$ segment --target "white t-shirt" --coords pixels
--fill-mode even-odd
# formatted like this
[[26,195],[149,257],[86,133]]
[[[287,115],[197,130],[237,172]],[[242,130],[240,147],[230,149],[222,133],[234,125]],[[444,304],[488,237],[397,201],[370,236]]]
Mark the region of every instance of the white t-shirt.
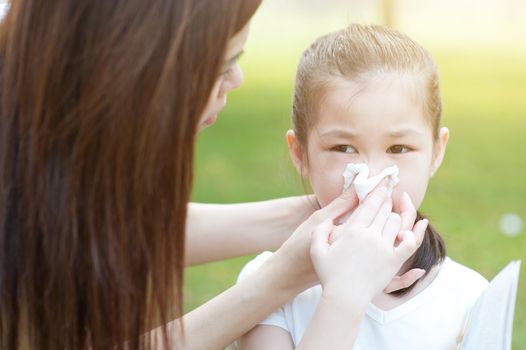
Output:
[[[371,303],[368,308],[364,319],[361,325],[353,350],[448,350],[457,348],[457,344],[461,337],[469,312],[476,300],[488,283],[486,279],[476,272],[454,261],[448,257],[444,261],[437,275],[428,287],[404,303],[387,311],[382,310]],[[277,310],[259,324],[278,326],[289,332],[295,345],[299,343],[309,323],[313,316],[322,292],[321,286],[317,285],[303,292],[297,296],[289,303]],[[261,266],[273,253],[264,252],[245,265],[238,278],[239,281],[251,274]]]

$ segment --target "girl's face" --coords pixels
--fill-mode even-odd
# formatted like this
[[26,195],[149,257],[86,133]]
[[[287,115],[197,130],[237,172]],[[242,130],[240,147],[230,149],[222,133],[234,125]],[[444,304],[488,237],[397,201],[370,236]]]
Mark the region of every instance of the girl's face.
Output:
[[439,167],[443,157],[449,134],[446,128],[440,129],[438,141],[435,141],[431,124],[427,116],[423,115],[423,107],[417,93],[419,87],[412,77],[399,75],[382,73],[360,84],[347,81],[335,81],[321,100],[316,123],[308,135],[307,150],[301,148],[292,132],[288,131],[288,144],[296,167],[301,174],[309,179],[314,192],[322,208],[342,193],[343,184],[343,171],[348,163],[366,163],[370,169],[370,176],[374,176],[388,166],[397,165],[400,171],[400,181],[393,191],[393,196],[396,212],[399,198],[404,191],[408,193],[417,209],[424,198],[429,179]]
[[215,123],[220,112],[226,104],[227,98],[227,94],[231,91],[241,86],[244,80],[243,73],[237,61],[242,53],[249,34],[249,22],[244,28],[233,36],[229,41],[221,73],[215,83],[204,111],[200,119],[198,127],[199,131]]

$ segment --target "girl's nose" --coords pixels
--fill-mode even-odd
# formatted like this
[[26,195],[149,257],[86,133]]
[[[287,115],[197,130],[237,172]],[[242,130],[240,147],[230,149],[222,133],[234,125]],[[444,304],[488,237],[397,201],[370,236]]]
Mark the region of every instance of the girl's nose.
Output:
[[370,161],[365,163],[368,165],[369,171],[369,177],[371,177],[377,175],[383,171],[385,169],[395,164],[380,161],[376,161],[372,162]]

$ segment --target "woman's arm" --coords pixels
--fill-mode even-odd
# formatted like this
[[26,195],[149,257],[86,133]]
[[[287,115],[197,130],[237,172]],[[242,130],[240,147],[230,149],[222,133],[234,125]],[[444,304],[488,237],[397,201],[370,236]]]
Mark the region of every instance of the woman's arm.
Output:
[[[180,331],[175,333],[176,345],[176,350],[204,350],[223,349],[252,328],[276,309],[290,301],[293,297],[309,286],[316,278],[314,274],[306,279],[283,271],[282,260],[279,256],[278,259],[270,259],[255,273],[213,299],[183,317],[186,342],[180,343],[181,335]],[[288,275],[290,279],[282,277]],[[180,325],[174,320],[176,326]]]
[[316,210],[314,196],[298,196],[258,202],[234,204],[212,204],[190,203],[188,209],[186,245],[186,265],[193,265],[245,255],[278,248],[295,230],[302,223]]
[[[300,292],[313,285],[318,281],[310,256],[310,248],[312,232],[325,220],[336,220],[355,208],[357,204],[356,196],[342,195],[327,206],[315,212],[297,228],[287,241],[255,273],[186,315],[182,318],[184,325],[184,341],[182,336],[180,319],[167,324],[170,345],[178,350],[202,350],[223,349],[252,328],[276,309],[289,301]],[[159,328],[144,336],[152,338],[158,344],[162,344],[161,329]],[[165,349],[159,345],[158,349]]]
[[266,350],[270,349],[277,350],[294,350],[294,344],[289,332],[279,327],[270,325],[258,325],[253,329],[242,337],[238,342],[238,346],[235,350]]

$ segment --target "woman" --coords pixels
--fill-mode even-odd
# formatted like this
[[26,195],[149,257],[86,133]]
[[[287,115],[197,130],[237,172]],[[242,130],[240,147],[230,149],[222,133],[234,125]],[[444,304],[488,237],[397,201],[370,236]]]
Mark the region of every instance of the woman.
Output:
[[[234,206],[189,205],[195,138],[198,130],[213,123],[226,100],[225,94],[242,83],[241,73],[235,61],[248,34],[248,23],[261,0],[69,0],[59,1],[20,0],[13,3],[2,24],[0,38],[2,92],[0,128],[0,341],[1,349],[143,349],[168,346],[189,349],[222,348],[299,291],[318,281],[309,255],[311,232],[324,239],[314,241],[327,252],[315,255],[314,265],[322,282],[343,289],[342,272],[359,275],[367,286],[386,285],[384,278],[365,279],[363,268],[342,268],[342,264],[354,266],[343,248],[356,244],[353,233],[360,218],[380,214],[388,199],[379,191],[356,210],[348,224],[334,229],[331,222],[357,206],[355,196],[347,194],[309,217],[258,274],[148,337],[139,337],[146,331],[182,315],[182,284],[184,263],[193,264],[277,247],[310,212],[306,201],[298,198]],[[393,275],[406,257],[395,256],[388,263],[373,254],[370,263]],[[389,288],[401,288],[415,280],[410,274],[393,280]],[[414,208],[403,214],[404,228],[413,228]],[[338,249],[323,245],[332,230],[338,238]],[[266,296],[269,289],[282,295],[280,300]],[[245,231],[258,227],[252,236],[244,236]],[[328,302],[329,311],[338,305]],[[359,325],[359,316],[350,325]],[[218,250],[216,241],[224,242]]]

